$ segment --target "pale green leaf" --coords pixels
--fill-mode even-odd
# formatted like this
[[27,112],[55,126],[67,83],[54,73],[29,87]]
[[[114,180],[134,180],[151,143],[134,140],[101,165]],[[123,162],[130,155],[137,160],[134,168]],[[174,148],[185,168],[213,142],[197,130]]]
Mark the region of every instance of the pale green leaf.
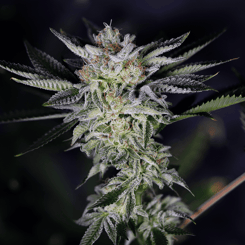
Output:
[[23,65],[12,63],[4,61],[0,61],[0,67],[8,71],[23,77],[30,79],[43,79],[47,78],[47,75],[45,74],[43,74],[39,71],[30,67]]
[[73,131],[73,136],[71,145],[73,145],[77,140],[77,139],[81,138],[84,133],[88,130],[88,126],[85,124],[80,123],[80,124],[75,127]]
[[54,30],[55,29],[50,28],[51,32],[63,42],[69,49],[77,55],[83,58],[88,58],[89,56],[89,55],[85,49],[81,47],[74,43],[72,39],[65,35],[61,34]]
[[108,236],[113,243],[115,245],[116,245],[117,231],[116,227],[115,226],[110,219],[110,218],[108,215],[107,217],[104,221],[104,228]]
[[17,155],[15,156],[17,157],[39,148],[53,140],[59,136],[63,134],[73,127],[77,122],[79,120],[74,120],[74,121],[67,123],[63,123],[55,127],[44,135],[44,136],[39,139],[35,142],[24,152]]
[[241,96],[243,95],[238,96],[234,95],[232,96],[228,95],[226,96],[222,95],[221,97],[218,97],[210,101],[204,102],[203,104],[199,105],[196,106],[191,109],[184,112],[183,114],[192,114],[196,113],[209,112],[223,108],[239,103],[243,102],[245,101],[245,97]]
[[73,84],[68,81],[64,80],[51,79],[37,80],[20,80],[16,78],[13,78],[11,79],[19,83],[30,86],[47,90],[54,91],[60,91],[72,88]]
[[0,116],[0,124],[17,122],[34,121],[52,119],[63,118],[67,116],[69,114],[65,113],[59,113],[59,114],[55,111],[44,110],[44,107],[43,109],[29,110],[16,111],[7,113]]
[[106,217],[102,217],[97,219],[89,226],[89,227],[86,231],[80,243],[80,245],[92,245],[100,236],[102,232],[103,228],[103,222],[105,218]]
[[150,139],[151,139],[153,132],[153,128],[152,124],[148,121],[143,121],[143,145],[146,150],[146,148],[147,146]]

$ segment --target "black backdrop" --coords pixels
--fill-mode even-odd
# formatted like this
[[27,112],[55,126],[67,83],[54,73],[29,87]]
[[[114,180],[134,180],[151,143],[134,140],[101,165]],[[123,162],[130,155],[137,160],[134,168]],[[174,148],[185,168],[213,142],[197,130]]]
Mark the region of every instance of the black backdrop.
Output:
[[[186,41],[190,43],[194,40],[212,32],[228,27],[227,32],[195,56],[191,61],[228,59],[238,57],[239,60],[202,72],[202,74],[213,74],[220,70],[220,74],[207,83],[218,90],[239,82],[230,68],[234,67],[245,76],[245,4],[244,0],[134,0],[115,1],[87,0],[48,0],[0,0],[0,59],[12,62],[30,65],[22,40],[27,39],[31,44],[61,61],[65,57],[74,57],[56,37],[49,31],[49,27],[59,30],[61,28],[69,33],[83,37],[87,37],[86,29],[82,21],[83,16],[103,28],[102,23],[112,21],[112,25],[121,29],[122,34],[133,33],[137,35],[137,45],[143,45],[160,36],[172,38],[191,30],[190,35]],[[71,137],[69,133],[40,149],[18,158],[12,157],[23,150],[44,133],[62,121],[57,120],[0,125],[1,162],[0,167],[0,245],[23,244],[71,245],[78,244],[86,228],[75,225],[73,221],[81,216],[86,204],[86,196],[93,193],[93,187],[100,182],[97,177],[92,179],[82,188],[77,191],[73,190],[86,175],[92,163],[85,155],[77,150],[69,152],[63,152],[70,144],[62,141]],[[200,166],[186,182],[195,187],[195,183],[213,177],[223,177],[227,184],[245,171],[245,133],[242,129],[239,117],[239,104],[213,113],[223,129],[221,139],[212,142]],[[210,244],[241,245],[245,244],[244,228],[245,224],[245,183],[224,198],[197,220],[197,225],[188,227],[196,236],[188,239],[182,244]],[[11,80],[11,73],[0,70],[0,114],[16,109],[35,109],[48,99],[42,91],[28,88]],[[164,138],[162,142],[167,145],[178,144],[203,122],[201,118],[193,118],[171,125],[161,133]],[[96,244],[111,244],[104,233],[102,237]],[[184,96],[169,96],[169,100],[175,103]],[[198,99],[204,98],[201,94]]]

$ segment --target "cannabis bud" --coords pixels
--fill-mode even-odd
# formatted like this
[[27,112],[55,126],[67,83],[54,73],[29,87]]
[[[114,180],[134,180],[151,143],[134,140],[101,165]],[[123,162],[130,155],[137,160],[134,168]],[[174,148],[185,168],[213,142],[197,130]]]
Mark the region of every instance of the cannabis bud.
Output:
[[[166,93],[194,93],[213,89],[203,83],[215,75],[195,75],[194,73],[229,61],[200,62],[187,65],[180,65],[219,36],[222,32],[212,35],[182,49],[175,51],[185,40],[190,33],[166,41],[161,39],[139,47],[134,43],[135,35],[126,34],[122,36],[118,29],[104,23],[105,28],[100,31],[88,21],[84,20],[89,32],[90,42],[86,42],[80,38],[72,36],[63,32],[59,33],[52,29],[52,33],[60,39],[80,59],[71,59],[63,60],[70,66],[76,68],[75,73],[53,58],[25,42],[26,49],[34,68],[16,64],[0,61],[1,67],[27,79],[23,80],[12,78],[17,82],[34,87],[57,92],[43,106],[63,110],[62,114],[47,110],[47,115],[15,118],[15,121],[23,121],[54,118],[63,118],[63,123],[51,130],[20,155],[40,147],[74,127],[70,149],[78,148],[88,156],[93,158],[93,166],[80,186],[95,174],[100,173],[102,177],[109,166],[115,167],[120,172],[105,184],[100,185],[95,188],[97,194],[88,197],[89,203],[83,215],[76,223],[89,227],[82,240],[81,245],[93,244],[99,237],[104,228],[113,243],[118,245],[121,238],[127,238],[126,229],[130,228],[129,236],[133,239],[137,238],[140,244],[173,244],[173,235],[189,234],[176,226],[180,223],[180,218],[189,218],[190,210],[177,198],[168,196],[162,199],[160,195],[154,196],[153,183],[161,189],[166,185],[173,190],[173,184],[175,183],[189,190],[185,182],[174,168],[169,168],[170,147],[156,142],[152,137],[159,136],[159,132],[167,125],[182,119],[197,116],[206,116],[212,119],[211,111],[244,101],[244,97],[227,94],[218,95],[211,101],[192,107],[177,116],[169,110],[171,103],[167,101]],[[151,201],[147,204],[142,201],[148,195],[153,195]],[[10,120],[6,116],[5,121]]]

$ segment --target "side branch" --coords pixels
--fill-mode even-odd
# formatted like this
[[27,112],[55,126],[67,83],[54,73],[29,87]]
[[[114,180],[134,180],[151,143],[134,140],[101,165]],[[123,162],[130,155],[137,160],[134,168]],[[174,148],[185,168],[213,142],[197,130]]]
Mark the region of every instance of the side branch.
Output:
[[[243,173],[243,174],[229,184],[213,196],[210,199],[203,203],[191,217],[194,220],[209,208],[223,197],[238,186],[245,181],[245,173]],[[189,220],[185,220],[180,226],[182,229],[186,227],[191,221],[191,220],[187,219]]]

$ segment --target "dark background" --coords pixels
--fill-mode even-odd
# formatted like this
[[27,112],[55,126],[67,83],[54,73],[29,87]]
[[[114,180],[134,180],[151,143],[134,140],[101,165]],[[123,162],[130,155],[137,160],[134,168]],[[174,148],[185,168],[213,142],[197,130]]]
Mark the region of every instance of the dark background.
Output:
[[[184,42],[189,43],[210,33],[228,26],[228,31],[190,60],[192,61],[219,60],[240,57],[239,60],[199,73],[202,74],[213,74],[220,70],[219,75],[206,83],[217,89],[222,89],[240,82],[231,70],[232,66],[245,76],[245,0],[158,0],[115,1],[87,0],[51,0],[47,1],[35,0],[0,0],[0,60],[30,65],[23,43],[25,38],[34,46],[46,52],[60,61],[64,58],[73,58],[73,54],[49,31],[49,27],[56,29],[61,28],[67,32],[87,39],[86,29],[82,21],[83,16],[103,28],[102,22],[110,23],[112,18],[112,25],[120,29],[123,34],[132,33],[137,35],[136,44],[142,45],[160,37],[173,38],[191,30],[190,37]],[[78,245],[86,228],[75,225],[73,221],[81,216],[85,206],[87,195],[93,193],[94,186],[99,183],[99,177],[94,177],[82,188],[75,192],[75,188],[86,175],[92,164],[91,160],[78,150],[63,152],[69,146],[69,142],[62,141],[71,137],[71,131],[45,147],[16,159],[14,155],[20,153],[44,133],[62,121],[60,119],[44,121],[0,125],[0,146],[1,152],[0,175],[0,244],[7,245],[19,244],[54,245]],[[198,198],[202,201],[218,189],[236,178],[245,171],[245,133],[241,128],[239,104],[213,113],[218,122],[198,118],[188,119],[169,126],[161,133],[163,137],[162,144],[173,146],[172,152],[189,167],[188,172],[180,168],[180,172],[196,195],[196,199],[186,192],[181,192],[181,196],[194,208],[199,207]],[[201,244],[245,245],[245,196],[245,184],[243,184],[212,207],[197,220],[197,226],[192,224],[187,228],[197,236],[186,239],[182,244]],[[41,90],[29,88],[10,80],[12,74],[0,69],[1,90],[0,95],[0,114],[19,109],[29,109],[40,108],[52,93],[45,93]],[[105,233],[95,244],[111,244]],[[169,96],[169,100],[176,104],[184,95]],[[212,93],[204,92],[196,98],[198,100]],[[177,163],[175,158],[172,162]]]

